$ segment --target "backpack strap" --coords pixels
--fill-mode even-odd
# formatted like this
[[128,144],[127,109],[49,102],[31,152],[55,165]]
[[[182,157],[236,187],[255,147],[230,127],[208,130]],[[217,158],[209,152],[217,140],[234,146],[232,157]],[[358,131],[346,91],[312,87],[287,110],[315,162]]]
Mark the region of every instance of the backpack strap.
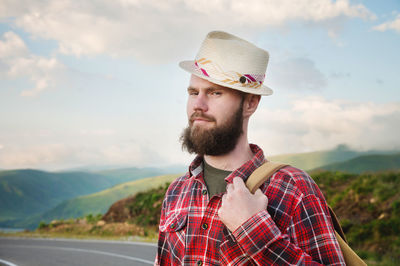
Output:
[[[289,165],[283,163],[266,161],[252,173],[246,181],[246,185],[250,192],[254,194],[257,189],[265,182],[276,172],[282,168]],[[342,240],[344,240],[347,244],[347,240],[336,215],[330,206],[328,206],[329,211],[335,231],[340,235]]]
[[328,205],[328,207],[331,218],[334,228],[336,232],[336,233],[340,235],[341,239],[347,243],[348,243],[347,239],[346,238],[342,228],[338,219],[332,208]]
[[348,244],[345,240],[343,240],[337,231],[335,231],[335,235],[339,244],[341,250],[345,261],[346,265],[351,266],[367,266],[367,265],[355,252]]
[[[353,266],[363,266],[367,265],[351,248],[347,243],[345,235],[335,214],[329,205],[328,207],[335,231],[335,234],[344,258],[346,265]],[[246,185],[250,192],[254,194],[256,190],[276,172],[282,168],[289,165],[287,164],[267,161],[256,169],[249,177],[246,182]]]
[[289,165],[283,163],[266,161],[252,173],[246,181],[246,185],[250,192],[254,194],[257,189],[266,181],[276,172],[282,168]]

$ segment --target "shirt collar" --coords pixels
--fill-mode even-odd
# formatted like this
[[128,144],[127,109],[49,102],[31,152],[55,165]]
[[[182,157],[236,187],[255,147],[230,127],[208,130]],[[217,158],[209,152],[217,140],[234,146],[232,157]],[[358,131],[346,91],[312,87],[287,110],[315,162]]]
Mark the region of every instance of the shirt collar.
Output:
[[[253,171],[263,164],[265,160],[264,154],[261,148],[254,144],[250,144],[250,147],[254,155],[251,159],[235,170],[229,175],[224,179],[228,182],[231,183],[234,177],[239,176],[245,181],[246,181]],[[199,174],[203,172],[203,156],[197,156],[192,162],[189,167],[190,176],[194,176],[196,178]]]

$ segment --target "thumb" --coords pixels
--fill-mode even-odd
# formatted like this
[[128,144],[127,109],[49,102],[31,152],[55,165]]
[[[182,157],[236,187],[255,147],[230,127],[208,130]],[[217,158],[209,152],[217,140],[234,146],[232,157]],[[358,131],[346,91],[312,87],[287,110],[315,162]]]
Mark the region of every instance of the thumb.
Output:
[[260,190],[262,189],[257,189],[255,193],[254,192],[254,196],[260,199],[265,199],[268,204],[268,197]]
[[254,194],[256,196],[264,196],[264,193],[260,190],[262,189],[257,189]]

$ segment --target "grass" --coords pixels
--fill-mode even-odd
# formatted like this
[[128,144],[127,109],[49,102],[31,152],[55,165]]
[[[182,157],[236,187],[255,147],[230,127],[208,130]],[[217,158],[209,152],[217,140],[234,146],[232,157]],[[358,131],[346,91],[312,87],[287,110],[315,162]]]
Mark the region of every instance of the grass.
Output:
[[333,208],[341,221],[341,223],[351,247],[359,251],[358,253],[362,258],[376,262],[380,265],[400,265],[400,171],[391,172],[384,172],[357,174],[352,174],[340,172],[321,172],[313,174],[314,179],[324,193],[328,202]]

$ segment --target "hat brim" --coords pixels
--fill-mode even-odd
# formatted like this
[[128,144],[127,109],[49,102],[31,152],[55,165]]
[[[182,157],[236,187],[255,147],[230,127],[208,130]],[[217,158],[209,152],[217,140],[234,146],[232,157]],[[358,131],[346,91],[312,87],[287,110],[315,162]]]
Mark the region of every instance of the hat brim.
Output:
[[207,80],[211,82],[219,85],[237,90],[248,93],[267,96],[273,94],[273,90],[270,88],[262,84],[260,87],[256,88],[249,88],[238,85],[230,84],[225,83],[207,76],[203,74],[199,68],[195,66],[195,61],[191,60],[187,60],[189,61],[183,61],[179,63],[179,66],[186,71],[199,77]]

